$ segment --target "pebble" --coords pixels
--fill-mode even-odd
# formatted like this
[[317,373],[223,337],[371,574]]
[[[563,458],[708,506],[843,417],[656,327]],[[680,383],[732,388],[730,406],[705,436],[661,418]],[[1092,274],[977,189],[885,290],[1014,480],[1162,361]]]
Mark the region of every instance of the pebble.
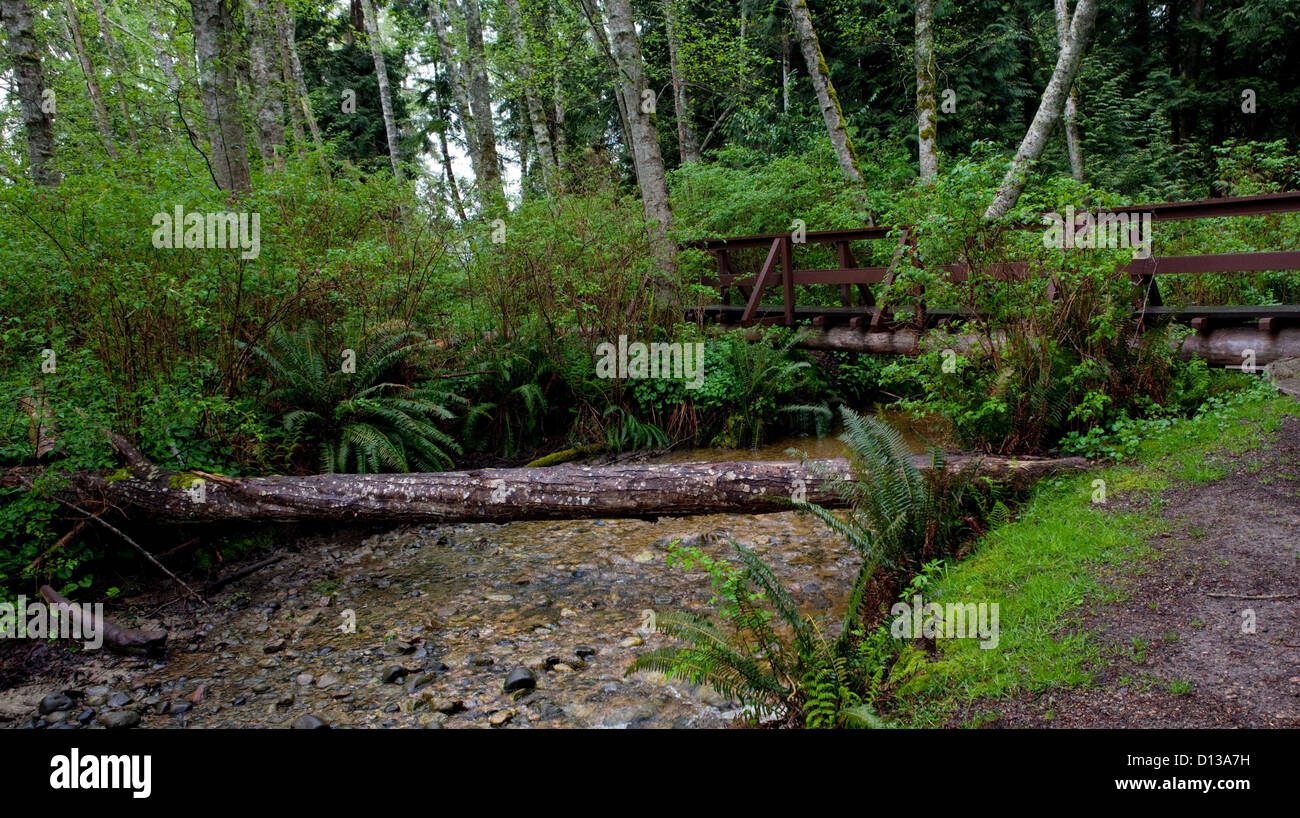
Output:
[[638,636],[630,636],[620,641],[620,646],[624,648],[628,648],[640,646],[644,644],[644,642],[642,638]]
[[422,674],[412,675],[408,680],[406,689],[408,693],[414,693],[434,681],[436,677],[434,673],[420,673]]
[[382,683],[396,683],[402,678],[408,675],[408,671],[404,668],[398,665],[390,665],[385,669],[380,678]]
[[315,678],[313,674],[309,673],[301,673],[296,677],[295,682],[300,686],[308,686],[312,684]]
[[329,724],[321,718],[313,714],[305,714],[295,720],[292,725],[292,729],[329,729]]
[[447,721],[448,717],[445,713],[439,712],[433,712],[419,717],[419,722],[422,727],[426,729],[441,729],[442,725]]
[[316,687],[320,689],[326,689],[340,683],[342,680],[340,676],[331,672],[327,672],[316,681]]
[[533,671],[526,668],[516,668],[505,678],[504,688],[506,692],[511,692],[519,690],[526,690],[535,688],[537,683],[536,676]]
[[431,710],[445,714],[451,714],[463,711],[465,709],[463,701],[458,699],[440,699],[431,701]]
[[489,722],[492,726],[497,727],[504,725],[512,719],[515,715],[515,711],[510,709],[498,711],[489,716]]
[[68,710],[73,706],[72,700],[66,695],[62,693],[52,693],[43,698],[38,707],[38,712],[42,715],[47,715],[56,712]]
[[99,723],[111,730],[132,728],[140,723],[140,716],[138,712],[127,710],[117,710],[106,713],[101,713],[98,717]]

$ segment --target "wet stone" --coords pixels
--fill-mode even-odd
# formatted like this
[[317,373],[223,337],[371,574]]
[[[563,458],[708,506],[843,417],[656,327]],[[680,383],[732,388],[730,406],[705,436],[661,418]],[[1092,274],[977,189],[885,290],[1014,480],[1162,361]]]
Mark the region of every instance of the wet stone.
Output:
[[117,710],[106,713],[100,714],[98,718],[99,723],[111,730],[122,729],[128,729],[137,726],[140,722],[140,716],[138,712],[127,710]]
[[313,714],[306,714],[296,719],[292,725],[292,729],[329,729],[329,724],[320,717]]
[[43,698],[38,707],[38,712],[42,715],[47,715],[55,712],[64,711],[70,709],[73,705],[71,698],[62,693],[52,693]]
[[504,684],[504,688],[506,692],[512,692],[520,690],[527,690],[535,688],[537,683],[536,676],[533,671],[526,668],[515,668],[506,678]]

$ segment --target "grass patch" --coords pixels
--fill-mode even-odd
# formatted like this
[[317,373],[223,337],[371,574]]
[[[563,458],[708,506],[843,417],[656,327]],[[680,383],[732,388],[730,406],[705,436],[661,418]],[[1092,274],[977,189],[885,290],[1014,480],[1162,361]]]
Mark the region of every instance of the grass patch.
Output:
[[[1092,680],[1092,668],[1119,657],[1105,655],[1101,638],[1079,627],[1089,609],[1123,600],[1123,593],[1104,578],[1117,572],[1135,573],[1152,560],[1146,537],[1169,526],[1158,516],[1165,503],[1156,495],[1178,484],[1219,480],[1230,471],[1230,458],[1258,448],[1272,438],[1285,416],[1300,416],[1300,404],[1286,397],[1263,397],[1257,393],[1249,399],[1226,402],[1210,412],[1177,423],[1142,442],[1134,462],[1041,483],[1016,520],[991,532],[978,545],[972,557],[947,569],[927,593],[927,600],[998,603],[1000,636],[996,648],[981,649],[977,640],[941,640],[933,660],[918,663],[896,690],[896,720],[917,727],[946,725],[963,706],[1027,692],[1086,684]],[[1118,512],[1114,502],[1133,494],[1148,496],[1151,502],[1136,504],[1139,511]],[[1109,492],[1106,504],[1093,502],[1096,479],[1104,480]],[[1124,658],[1140,662],[1147,645],[1132,645]],[[987,719],[976,715],[968,726]]]

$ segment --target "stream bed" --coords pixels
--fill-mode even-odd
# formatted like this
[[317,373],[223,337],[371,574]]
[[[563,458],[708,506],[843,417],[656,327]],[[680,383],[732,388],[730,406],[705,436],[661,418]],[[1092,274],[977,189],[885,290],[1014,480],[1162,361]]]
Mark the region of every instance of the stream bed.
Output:
[[[741,706],[714,690],[649,672],[624,675],[638,655],[672,643],[650,627],[657,611],[704,608],[713,596],[707,573],[668,566],[670,542],[696,546],[712,556],[728,555],[732,539],[748,546],[768,563],[806,614],[840,616],[859,560],[853,548],[810,516],[790,512],[764,515],[718,515],[642,520],[587,520],[402,527],[380,532],[347,531],[303,537],[284,550],[281,561],[223,590],[206,609],[138,601],[141,627],[163,626],[171,632],[166,656],[160,660],[88,650],[69,658],[62,646],[38,646],[38,651],[64,651],[60,662],[25,659],[35,672],[0,695],[0,727],[303,727],[514,728],[543,727],[720,727],[736,723]],[[781,440],[759,452],[692,451],[662,459],[789,459],[785,449],[793,445],[816,457],[840,456],[843,446],[834,438]],[[916,433],[908,442],[921,450],[925,437]],[[109,616],[121,616],[122,604],[114,604]]]

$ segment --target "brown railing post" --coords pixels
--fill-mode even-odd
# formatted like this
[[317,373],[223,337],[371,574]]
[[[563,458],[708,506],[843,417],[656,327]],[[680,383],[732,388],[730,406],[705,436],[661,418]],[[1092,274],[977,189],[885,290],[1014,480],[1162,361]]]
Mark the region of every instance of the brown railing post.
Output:
[[793,242],[791,236],[785,236],[781,241],[781,255],[784,313],[784,326],[794,326],[794,277],[793,254]]
[[729,264],[727,258],[727,249],[724,247],[713,250],[716,261],[718,273],[720,294],[724,304],[731,304],[730,300],[731,288],[727,282]]

